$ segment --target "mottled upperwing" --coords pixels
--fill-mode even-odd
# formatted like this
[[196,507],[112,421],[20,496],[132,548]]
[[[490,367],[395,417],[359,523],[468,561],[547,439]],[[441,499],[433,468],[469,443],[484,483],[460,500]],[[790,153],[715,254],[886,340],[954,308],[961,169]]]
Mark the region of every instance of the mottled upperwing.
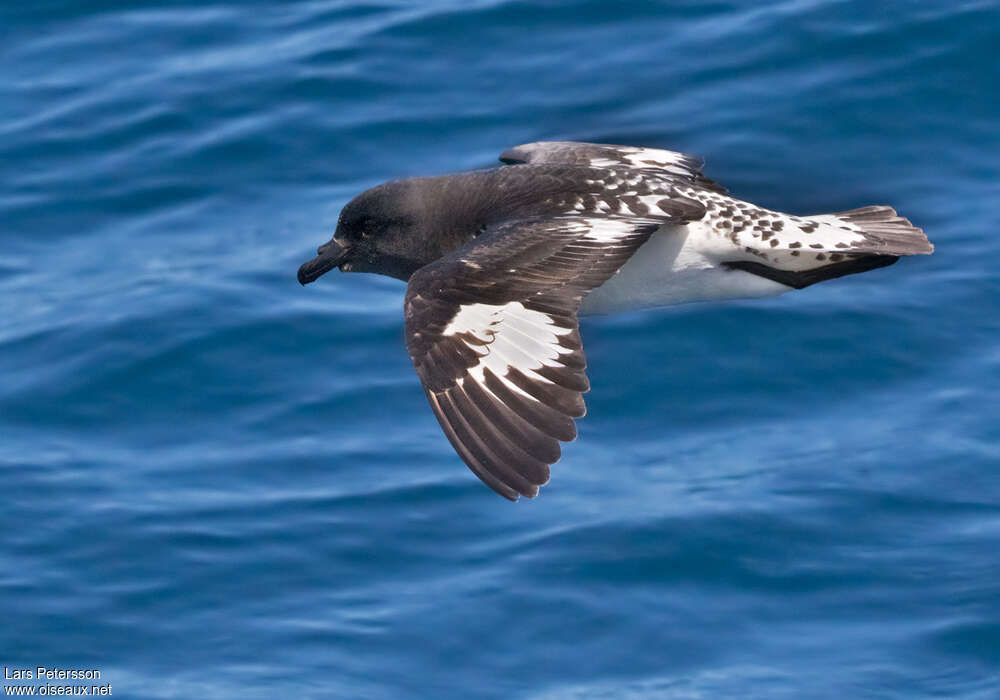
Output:
[[728,190],[700,173],[705,161],[699,157],[669,150],[607,144],[561,141],[527,143],[510,149],[500,155],[499,160],[507,164],[529,163],[534,164],[544,163],[602,167],[624,166],[633,168],[655,170],[659,175],[667,174],[679,184],[688,184],[710,191],[726,194]]

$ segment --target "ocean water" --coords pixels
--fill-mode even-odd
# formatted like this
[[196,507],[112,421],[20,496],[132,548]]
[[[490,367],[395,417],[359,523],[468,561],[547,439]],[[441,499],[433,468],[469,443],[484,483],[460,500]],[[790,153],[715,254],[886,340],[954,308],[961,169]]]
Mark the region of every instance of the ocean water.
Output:
[[[1000,6],[995,2],[486,1],[94,2],[36,1],[0,10],[0,666],[97,669],[115,697],[138,698],[1000,698],[1000,69]],[[666,147],[705,156],[708,174],[745,199],[796,214],[834,211],[872,203],[891,204],[928,232],[937,253],[769,300],[687,306],[583,321],[591,382],[587,415],[538,500],[511,504],[489,492],[455,456],[430,413],[402,343],[402,282],[373,276],[332,274],[304,289],[295,271],[331,233],[342,204],[362,189],[395,177],[489,167],[505,147],[541,139],[576,139]]]

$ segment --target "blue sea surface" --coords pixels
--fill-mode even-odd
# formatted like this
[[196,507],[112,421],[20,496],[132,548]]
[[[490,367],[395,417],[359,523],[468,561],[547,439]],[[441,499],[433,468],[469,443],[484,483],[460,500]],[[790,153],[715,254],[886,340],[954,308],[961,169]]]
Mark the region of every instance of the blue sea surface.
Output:
[[[514,0],[216,2],[36,0],[0,10],[0,666],[98,669],[116,698],[999,698],[1000,691],[1000,7],[995,1],[529,2]],[[332,274],[303,289],[295,271],[332,232],[341,206],[361,190],[391,178],[490,167],[508,146],[542,139],[586,140],[670,148],[706,157],[708,174],[743,199],[800,215],[888,203],[928,232],[936,254],[767,300],[688,306],[583,320],[591,384],[587,415],[538,499],[511,504],[486,489],[454,454],[429,409],[402,342],[402,282],[377,276]]]

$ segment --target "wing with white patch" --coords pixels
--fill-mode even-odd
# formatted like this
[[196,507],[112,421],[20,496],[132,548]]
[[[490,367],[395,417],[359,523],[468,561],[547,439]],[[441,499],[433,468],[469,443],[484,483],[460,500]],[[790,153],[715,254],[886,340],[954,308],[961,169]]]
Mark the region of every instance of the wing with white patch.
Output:
[[506,164],[530,163],[534,164],[545,163],[602,167],[625,166],[635,168],[655,170],[662,174],[667,174],[683,182],[716,192],[725,193],[726,189],[703,175],[700,171],[705,162],[699,157],[669,150],[607,144],[553,141],[529,143],[517,146],[502,153],[499,159]]
[[495,491],[513,501],[521,494],[532,498],[549,478],[549,466],[560,457],[560,441],[570,441],[577,436],[573,420],[586,413],[582,395],[589,387],[576,315],[584,295],[613,275],[662,222],[639,219],[608,219],[561,217],[508,222],[492,227],[460,249],[418,270],[409,281],[405,302],[406,343],[431,406],[452,446],[477,476]]

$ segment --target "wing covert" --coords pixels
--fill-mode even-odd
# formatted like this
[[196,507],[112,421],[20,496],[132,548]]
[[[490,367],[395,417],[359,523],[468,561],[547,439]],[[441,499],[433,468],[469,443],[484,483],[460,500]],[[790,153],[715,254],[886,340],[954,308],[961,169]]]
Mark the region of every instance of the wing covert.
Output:
[[692,184],[705,189],[725,194],[727,190],[701,173],[705,161],[699,157],[670,150],[618,145],[563,141],[543,141],[519,145],[500,154],[499,160],[505,164],[546,163],[600,167],[626,166],[642,169],[649,169],[668,174],[687,184]]

